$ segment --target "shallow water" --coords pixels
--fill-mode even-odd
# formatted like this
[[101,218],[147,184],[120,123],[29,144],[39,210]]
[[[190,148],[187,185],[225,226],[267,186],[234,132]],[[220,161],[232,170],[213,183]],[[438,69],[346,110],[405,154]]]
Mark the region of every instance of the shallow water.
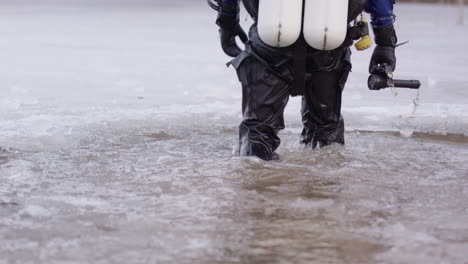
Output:
[[421,92],[399,90],[396,97],[389,91],[371,92],[366,89],[368,64],[372,50],[353,53],[353,71],[344,93],[343,112],[348,130],[346,147],[333,146],[320,150],[305,150],[297,143],[300,130],[300,99],[292,99],[286,112],[287,129],[281,133],[280,162],[236,157],[237,125],[240,119],[241,90],[233,70],[224,67],[227,60],[220,48],[214,13],[201,1],[187,1],[161,5],[132,7],[118,4],[77,1],[78,5],[44,5],[42,1],[21,5],[12,2],[0,8],[0,58],[0,174],[0,263],[349,263],[446,263],[467,264],[468,254],[468,142],[467,80],[467,26],[454,26],[456,8],[439,5],[398,4],[396,8],[399,39],[412,41],[398,50],[398,78],[419,79],[424,83]]
[[221,121],[214,129],[208,129],[204,122],[211,122],[209,117],[195,116],[185,125],[171,125],[168,121],[123,123],[116,122],[93,127],[74,145],[40,151],[36,150],[1,149],[0,172],[2,176],[0,188],[0,247],[1,263],[33,263],[39,260],[45,263],[212,263],[466,263],[468,244],[468,213],[466,202],[468,191],[468,145],[465,139],[456,141],[433,138],[427,136],[403,137],[394,133],[348,132],[346,147],[333,146],[318,150],[304,150],[297,142],[297,129],[286,130],[281,135],[283,143],[279,150],[281,161],[264,162],[254,158],[240,158],[235,155],[236,128],[227,124],[232,120]]

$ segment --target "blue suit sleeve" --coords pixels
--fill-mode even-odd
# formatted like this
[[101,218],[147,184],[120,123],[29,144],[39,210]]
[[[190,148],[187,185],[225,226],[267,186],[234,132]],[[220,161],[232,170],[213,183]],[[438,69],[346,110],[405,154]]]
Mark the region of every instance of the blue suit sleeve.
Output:
[[365,11],[371,14],[371,20],[372,18],[371,25],[375,28],[384,27],[393,24],[395,20],[395,15],[394,17],[393,10],[394,0],[368,0],[365,7]]

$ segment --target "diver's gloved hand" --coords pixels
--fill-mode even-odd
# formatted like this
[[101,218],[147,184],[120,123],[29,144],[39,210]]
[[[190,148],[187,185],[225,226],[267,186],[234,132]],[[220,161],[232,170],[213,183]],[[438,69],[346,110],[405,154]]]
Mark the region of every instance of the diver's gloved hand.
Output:
[[238,2],[239,1],[226,0],[222,1],[218,1],[219,7],[219,13],[217,18],[216,23],[220,28],[220,35],[221,45],[224,52],[226,54],[229,56],[234,57],[238,56],[242,51],[240,47],[236,44],[236,37],[239,37],[243,43],[247,42],[248,38],[246,34],[239,24],[239,12],[240,10]]
[[376,46],[372,55],[369,67],[369,74],[373,74],[374,69],[378,67],[380,65],[387,64],[393,73],[395,71],[396,65],[395,47],[387,46]]
[[395,50],[397,42],[397,37],[393,25],[383,27],[379,28],[374,28],[375,42],[377,45],[372,55],[369,67],[369,73],[373,74],[373,71],[377,66],[385,64],[389,65],[393,72],[396,67],[396,61]]

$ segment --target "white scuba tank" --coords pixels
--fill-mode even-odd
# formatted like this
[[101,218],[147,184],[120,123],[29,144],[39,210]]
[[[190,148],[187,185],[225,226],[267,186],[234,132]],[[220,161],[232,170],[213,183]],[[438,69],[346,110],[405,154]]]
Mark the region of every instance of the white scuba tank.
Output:
[[348,15],[348,10],[349,0],[305,0],[304,21],[304,26],[303,31],[306,42],[315,49],[324,50],[332,50],[337,48],[344,42],[347,33]]
[[266,43],[267,45],[275,47],[286,47],[295,43],[298,39],[300,35],[302,27],[302,22],[303,0],[259,0],[258,18],[257,25],[259,35],[262,41]]
[[348,10],[349,0],[259,0],[258,21],[257,27],[260,38],[263,42],[270,46],[277,47],[286,47],[295,43],[300,36],[302,29],[306,42],[315,49],[324,50],[332,50],[337,48],[345,41],[347,30]]

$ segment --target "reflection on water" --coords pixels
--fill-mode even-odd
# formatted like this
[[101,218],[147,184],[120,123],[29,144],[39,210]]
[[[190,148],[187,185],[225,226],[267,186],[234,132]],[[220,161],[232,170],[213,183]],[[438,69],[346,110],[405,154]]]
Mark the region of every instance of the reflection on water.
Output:
[[8,261],[26,262],[39,259],[46,262],[161,263],[465,263],[468,243],[468,211],[466,205],[468,190],[468,149],[464,137],[442,138],[419,134],[409,138],[390,133],[348,132],[346,147],[333,146],[318,150],[304,150],[297,142],[297,135],[291,132],[282,133],[283,145],[279,150],[282,160],[273,162],[233,156],[236,142],[237,130],[223,125],[210,130],[202,126],[160,126],[125,129],[97,129],[81,140],[77,147],[23,154],[9,160],[8,166],[0,160],[1,185],[0,190],[0,254]]

